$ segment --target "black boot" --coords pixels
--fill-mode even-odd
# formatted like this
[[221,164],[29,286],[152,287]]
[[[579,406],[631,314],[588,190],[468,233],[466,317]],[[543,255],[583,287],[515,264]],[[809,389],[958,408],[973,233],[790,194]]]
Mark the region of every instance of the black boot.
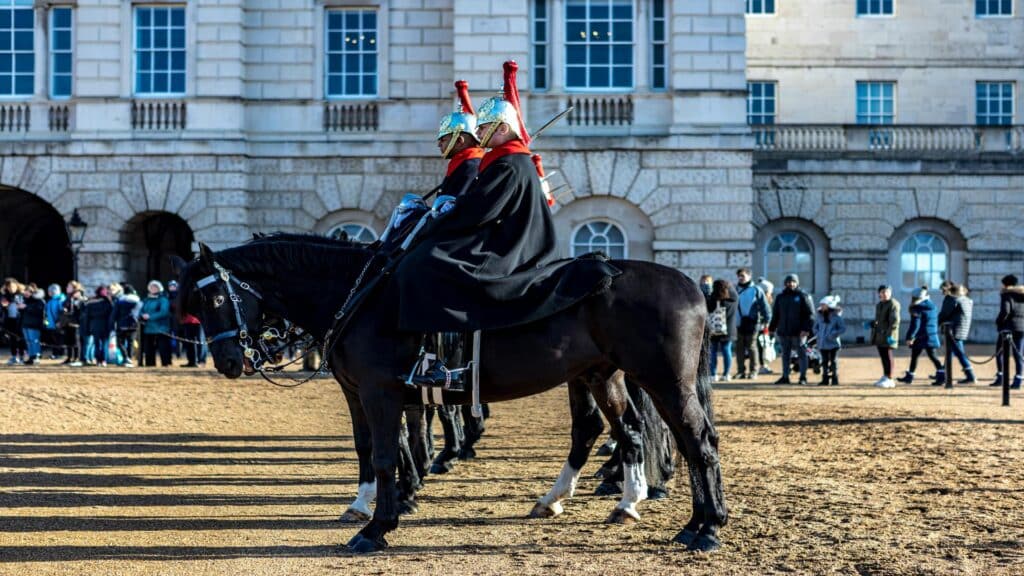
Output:
[[423,387],[440,387],[449,391],[464,392],[464,383],[469,379],[466,375],[467,370],[464,365],[466,337],[462,332],[446,332],[437,334],[434,348],[437,357],[430,365],[424,374],[420,374],[415,370],[411,376],[405,376],[402,380],[413,385]]
[[973,384],[977,382],[973,369],[965,369],[965,377],[957,381],[957,384],[964,385],[969,385]]

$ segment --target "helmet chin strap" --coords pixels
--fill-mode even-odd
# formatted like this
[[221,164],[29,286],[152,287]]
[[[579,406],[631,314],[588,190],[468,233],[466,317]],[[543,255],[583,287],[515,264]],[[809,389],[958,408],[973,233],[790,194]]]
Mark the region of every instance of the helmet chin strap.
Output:
[[442,154],[442,158],[446,159],[450,158],[450,155],[456,144],[458,139],[461,135],[461,133],[457,132],[452,134],[448,144]]
[[483,148],[487,148],[500,123],[501,122],[492,122],[482,138],[480,140],[480,146]]

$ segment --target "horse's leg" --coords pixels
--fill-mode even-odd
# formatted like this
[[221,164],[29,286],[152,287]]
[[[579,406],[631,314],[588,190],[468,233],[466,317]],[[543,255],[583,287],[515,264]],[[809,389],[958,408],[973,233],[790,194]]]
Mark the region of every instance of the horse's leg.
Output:
[[571,436],[572,444],[567,460],[555,484],[547,494],[539,499],[528,516],[535,518],[559,516],[563,511],[561,501],[572,496],[582,468],[587,460],[593,445],[604,429],[604,423],[594,399],[585,383],[580,378],[569,382],[568,386],[572,428]]
[[619,443],[617,449],[621,451],[621,466],[623,474],[623,497],[605,522],[612,523],[632,523],[641,519],[635,505],[647,498],[647,485],[644,471],[642,425],[640,418],[627,393],[622,372],[617,371],[610,376],[603,379],[590,379],[588,384],[598,406],[602,411]]
[[398,493],[396,485],[396,469],[399,458],[399,442],[402,421],[401,417],[403,405],[402,391],[389,387],[390,383],[378,383],[361,386],[360,399],[363,405],[372,436],[372,461],[377,483],[377,504],[372,519],[348,543],[349,549],[360,554],[382,550],[388,546],[385,535],[399,526]]
[[434,443],[433,421],[437,410],[432,406],[424,407],[424,414],[425,424],[424,422],[425,443],[427,451],[427,459],[432,461],[436,453]]
[[414,514],[418,509],[415,499],[416,491],[421,484],[419,475],[416,470],[415,461],[411,448],[408,427],[404,426],[400,431],[399,442],[398,477],[398,508],[399,514]]
[[354,441],[359,465],[359,472],[357,497],[339,519],[342,522],[350,523],[365,522],[370,519],[372,512],[371,504],[376,496],[376,481],[372,465],[371,456],[372,448],[371,435],[361,403],[357,394],[342,388],[349,407],[352,423]]
[[472,415],[472,406],[461,406],[462,417],[464,425],[465,438],[460,451],[459,458],[462,460],[469,460],[476,457],[475,445],[485,431],[485,418],[483,415],[478,418]]
[[426,438],[425,411],[424,406],[412,406],[406,408],[405,412],[411,452],[416,472],[419,478],[419,482],[415,489],[422,489],[422,482],[427,474],[427,467],[430,460],[430,456]]
[[691,519],[675,537],[673,541],[687,545],[689,550],[712,551],[721,547],[717,534],[719,529],[726,524],[728,514],[722,484],[718,450],[718,434],[715,428],[710,396],[711,388],[706,346],[699,355],[699,368],[690,372],[697,374],[693,385],[684,384],[685,380],[668,376],[653,377],[659,373],[654,370],[636,378],[636,382],[644,388],[656,403],[659,412],[672,431],[678,446],[686,458],[689,471],[694,510]]
[[434,460],[430,469],[431,474],[444,474],[452,470],[458,459],[460,448],[459,428],[456,421],[458,406],[445,405],[437,407],[437,414],[443,427],[445,445],[443,449]]

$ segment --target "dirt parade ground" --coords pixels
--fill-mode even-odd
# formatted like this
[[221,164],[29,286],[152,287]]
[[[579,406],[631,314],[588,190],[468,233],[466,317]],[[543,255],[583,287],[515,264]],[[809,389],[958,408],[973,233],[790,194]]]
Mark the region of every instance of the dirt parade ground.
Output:
[[[873,349],[849,350],[841,361],[841,387],[773,386],[766,375],[755,382],[717,384],[715,402],[721,437],[722,468],[731,518],[722,532],[723,548],[712,555],[692,555],[669,543],[691,512],[688,485],[673,485],[669,499],[641,504],[642,523],[630,527],[603,524],[617,499],[591,495],[599,481],[591,477],[604,459],[593,456],[563,517],[530,521],[524,516],[555,479],[569,450],[568,402],[564,386],[540,396],[493,406],[477,460],[459,463],[452,474],[428,477],[417,514],[404,518],[387,551],[367,557],[351,556],[342,546],[359,528],[335,521],[355,495],[357,469],[347,411],[338,386],[325,378],[293,390],[273,388],[256,377],[230,381],[209,370],[29,367],[0,369],[0,574],[670,574],[1024,574],[1024,398],[1016,391],[1011,408],[1000,408],[1000,389],[989,387],[993,364],[981,366],[982,384],[948,391],[921,383],[885,391],[869,385],[879,376]],[[990,348],[978,346],[971,355],[986,357]]]

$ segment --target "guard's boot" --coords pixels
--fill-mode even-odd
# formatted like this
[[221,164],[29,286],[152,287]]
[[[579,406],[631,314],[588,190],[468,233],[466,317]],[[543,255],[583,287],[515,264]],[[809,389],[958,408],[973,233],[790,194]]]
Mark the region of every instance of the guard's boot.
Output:
[[914,372],[906,371],[904,375],[896,380],[906,384],[911,384],[914,379]]
[[428,367],[424,373],[420,375],[417,370],[403,380],[416,386],[427,387],[440,387],[449,391],[463,392],[467,369],[463,365],[465,354],[465,335],[460,332],[446,332],[437,334],[436,343],[437,357]]

